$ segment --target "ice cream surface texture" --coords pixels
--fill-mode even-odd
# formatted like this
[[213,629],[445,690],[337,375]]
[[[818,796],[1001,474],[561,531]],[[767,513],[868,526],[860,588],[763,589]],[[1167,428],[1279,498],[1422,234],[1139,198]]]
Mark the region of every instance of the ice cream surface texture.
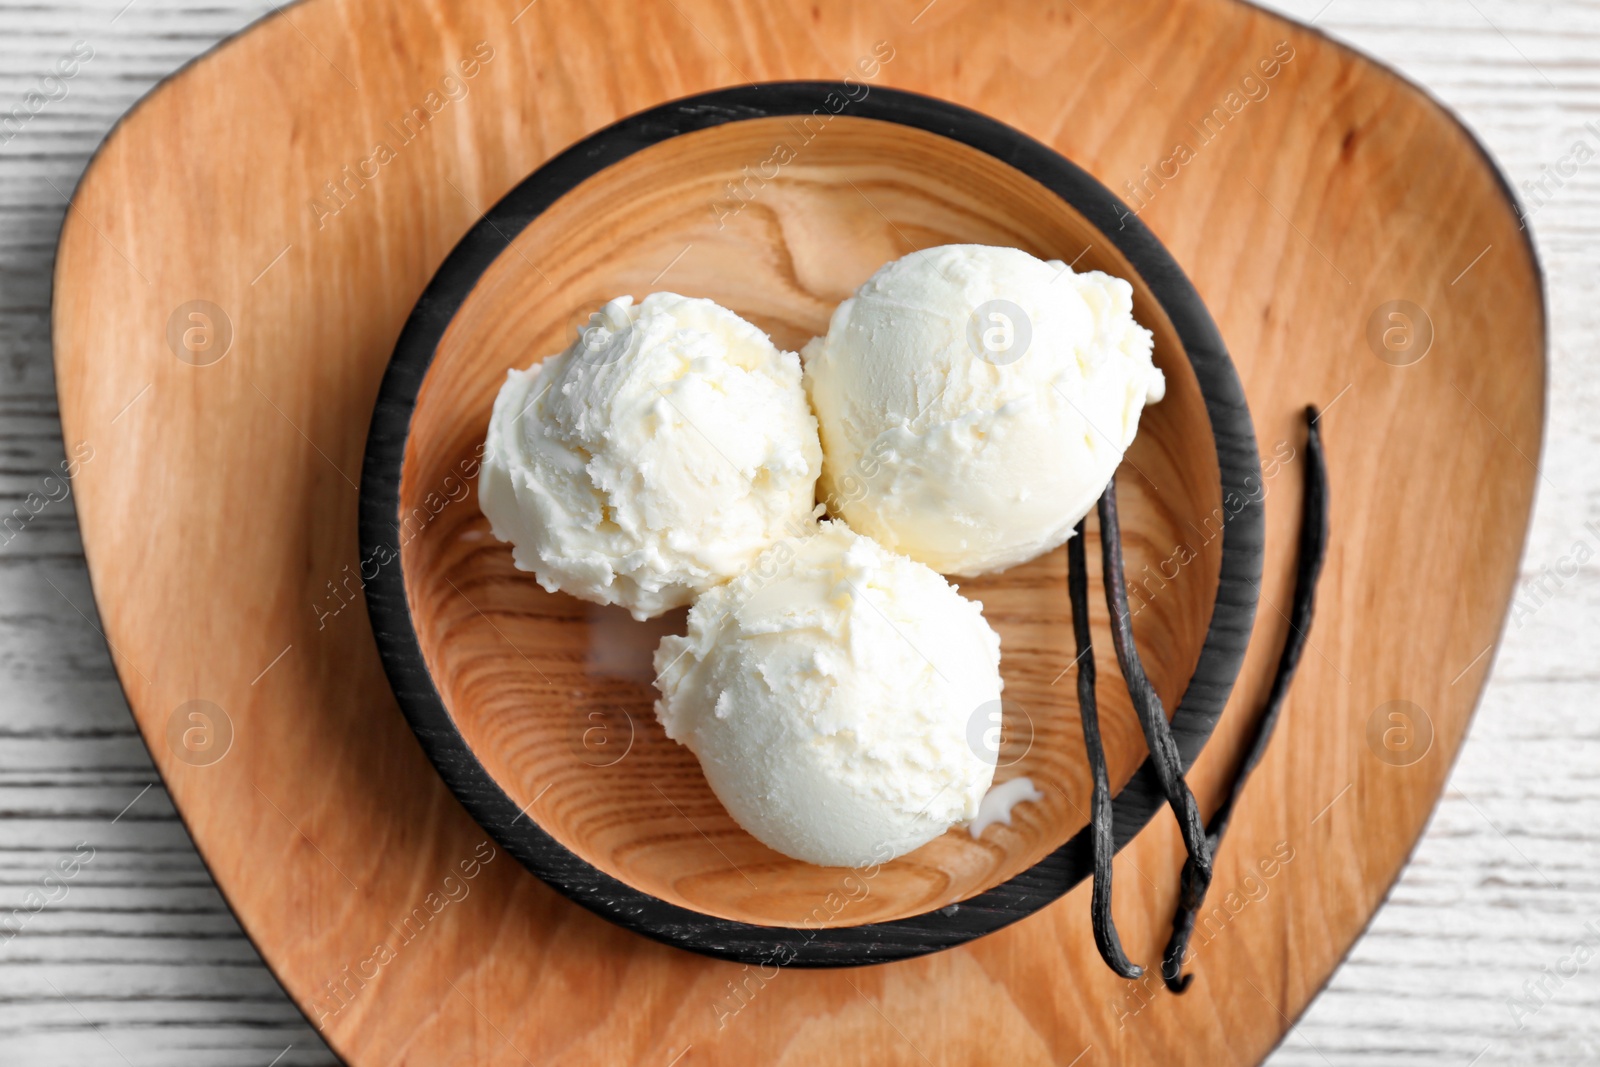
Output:
[[654,657],[659,690],[656,712],[668,736],[694,750],[714,791],[735,821],[768,846],[791,857],[825,866],[864,866],[904,854],[976,815],[995,770],[995,752],[972,737],[975,721],[981,731],[1000,696],[999,639],[982,616],[980,604],[964,598],[937,573],[833,522],[823,522],[806,539],[780,544],[754,569],[703,595],[689,612],[687,636],[664,638]]
[[950,244],[915,252],[881,268],[833,313],[828,333],[802,350],[807,389],[819,422],[825,457],[820,493],[832,514],[845,518],[854,529],[945,574],[974,575],[1005,569],[1060,546],[1096,501],[1135,437],[1142,408],[1164,396],[1165,378],[1152,362],[1152,334],[1133,320],[1131,284],[1100,272],[1076,273],[1060,261],[1045,262],[1014,248]]
[[821,461],[817,425],[804,397],[798,356],[778,349],[760,329],[711,301],[660,292],[634,305],[630,296],[613,300],[594,316],[571,348],[523,371],[511,370],[496,399],[485,448],[478,497],[496,538],[513,543],[515,565],[532,573],[543,587],[602,604],[620,604],[642,620],[690,602],[695,596],[748,570],[763,551],[798,524],[809,525]]

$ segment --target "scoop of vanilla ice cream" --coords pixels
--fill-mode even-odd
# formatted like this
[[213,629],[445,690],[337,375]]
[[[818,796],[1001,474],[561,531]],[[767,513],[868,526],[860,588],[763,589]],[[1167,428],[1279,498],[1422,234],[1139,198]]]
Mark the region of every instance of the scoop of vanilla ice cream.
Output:
[[496,537],[513,543],[515,565],[532,573],[543,587],[602,604],[621,604],[641,620],[689,602],[699,593],[744,572],[773,541],[811,521],[821,457],[816,421],[806,403],[797,355],[779,350],[759,328],[709,300],[654,292],[635,307],[630,296],[615,299],[598,312],[569,349],[523,371],[512,370],[496,399],[488,433],[479,488],[479,501]]
[[1014,248],[952,245],[921,250],[884,266],[834,312],[827,334],[803,348],[807,388],[819,422],[825,457],[821,490],[830,512],[891,548],[949,575],[977,575],[1025,562],[1062,544],[1101,494],[1135,436],[1141,409],[1164,396],[1164,375],[1152,364],[1152,335],[1133,320],[1130,283],[1099,272],[1076,273],[1060,261],[1045,262]]
[[655,708],[667,735],[694,750],[716,795],[739,824],[774,850],[821,866],[865,866],[908,852],[976,814],[995,770],[995,751],[978,739],[1000,697],[999,640],[975,602],[965,599],[937,573],[835,522],[822,522],[804,539],[779,543],[760,566],[701,596],[689,613],[687,637],[666,636],[654,656],[660,697]]

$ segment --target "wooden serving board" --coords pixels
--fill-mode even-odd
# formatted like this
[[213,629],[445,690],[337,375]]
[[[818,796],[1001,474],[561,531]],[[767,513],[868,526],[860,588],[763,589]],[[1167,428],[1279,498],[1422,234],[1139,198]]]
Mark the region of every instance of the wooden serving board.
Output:
[[[1232,0],[1130,3],[616,0],[452,5],[313,0],[278,13],[167,81],[121,123],[83,179],[60,240],[53,331],[66,444],[95,448],[76,476],[80,519],[104,629],[135,716],[210,869],[268,962],[341,1056],[356,1064],[427,1063],[1257,1063],[1282,1036],[1369,920],[1422,829],[1465,731],[1505,616],[1532,498],[1543,416],[1544,326],[1538,269],[1502,183],[1469,136],[1423,94],[1345,48]],[[1254,643],[1233,701],[1191,779],[1208,811],[1234,764],[1285,632],[1299,485],[1300,407],[1321,403],[1333,488],[1333,538],[1317,624],[1282,726],[1224,845],[1186,996],[1118,980],[1100,964],[1089,933],[1087,885],[1019,925],[952,952],[861,971],[776,973],[703,959],[621,931],[563,899],[490,847],[429,766],[388,692],[359,595],[355,483],[376,386],[401,325],[438,263],[486,206],[551,155],[606,123],[664,100],[743,81],[846,77],[938,95],[1011,123],[1082,164],[1131,202],[1184,266],[1217,318],[1248,391],[1267,472],[1268,556]],[[1181,855],[1174,823],[1163,815],[1118,858],[1117,921],[1133,958],[1153,965],[1165,940]]]

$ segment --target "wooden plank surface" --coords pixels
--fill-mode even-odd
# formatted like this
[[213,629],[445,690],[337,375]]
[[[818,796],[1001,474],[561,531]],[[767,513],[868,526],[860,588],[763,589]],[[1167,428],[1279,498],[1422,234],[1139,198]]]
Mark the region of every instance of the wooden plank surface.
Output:
[[[1533,217],[1550,280],[1553,321],[1551,426],[1537,520],[1523,576],[1524,609],[1512,623],[1488,695],[1430,834],[1373,929],[1273,1062],[1479,1062],[1576,1062],[1596,1055],[1597,963],[1564,981],[1536,1014],[1521,984],[1565,958],[1598,912],[1600,866],[1587,829],[1600,809],[1592,772],[1600,735],[1583,717],[1598,691],[1583,637],[1600,616],[1593,562],[1558,582],[1542,575],[1600,541],[1585,525],[1598,511],[1583,487],[1598,448],[1584,416],[1600,387],[1583,347],[1597,335],[1591,243],[1600,214],[1600,163],[1578,170]],[[0,749],[0,891],[10,907],[82,841],[96,849],[63,896],[29,921],[26,935],[0,947],[0,1051],[10,1063],[269,1063],[324,1063],[328,1058],[238,933],[164,798],[131,724],[97,632],[68,501],[52,502],[0,549],[0,727],[7,741]],[[5,443],[0,485],[7,512],[33,493],[54,494],[47,471],[64,459],[55,417],[45,313],[54,240],[71,186],[111,121],[160,76],[266,8],[215,3],[202,9],[140,3],[0,9],[0,102],[9,108],[81,40],[95,48],[66,88],[0,148],[0,423]],[[1317,22],[1403,69],[1465,115],[1518,180],[1562,161],[1596,108],[1600,9],[1592,5],[1430,4],[1334,0]]]

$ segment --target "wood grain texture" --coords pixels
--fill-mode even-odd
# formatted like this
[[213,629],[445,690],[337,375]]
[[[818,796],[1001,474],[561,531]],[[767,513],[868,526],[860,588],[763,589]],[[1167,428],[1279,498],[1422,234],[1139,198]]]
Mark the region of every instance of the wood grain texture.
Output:
[[[114,660],[168,785],[241,918],[338,1052],[359,1062],[667,1061],[692,1047],[708,1063],[757,1058],[1069,1062],[1089,1048],[1108,1061],[1255,1062],[1278,1040],[1368,919],[1429,814],[1484,672],[1453,686],[1446,672],[1493,641],[1509,597],[1534,479],[1521,454],[1536,452],[1541,425],[1544,339],[1535,273],[1502,190],[1462,130],[1387,73],[1261,15],[1208,2],[1081,14],[1022,9],[1032,45],[1059,66],[1090,69],[1094,95],[1029,92],[1022,69],[1009,87],[953,72],[1007,68],[1005,26],[986,6],[941,4],[914,31],[902,13],[840,6],[527,8],[526,12],[372,7],[326,1],[280,15],[183,74],[130,115],[83,180],[58,253],[53,324],[66,439],[100,434],[146,386],[117,454],[78,473],[79,515]],[[1368,402],[1324,417],[1340,535],[1330,557],[1316,647],[1274,752],[1258,772],[1219,870],[1214,940],[1199,944],[1198,984],[1184,999],[1159,998],[1127,1026],[1129,992],[1098,963],[1077,894],[1012,928],[956,951],[859,974],[782,973],[786,995],[722,1002],[747,971],[647,944],[581,912],[506,862],[475,864],[481,835],[428,772],[385,687],[357,605],[330,627],[306,605],[327,573],[350,561],[351,476],[378,371],[419,287],[480,205],[586,130],[670,97],[735,81],[818,76],[899,36],[885,81],[954,98],[1044,138],[1090,169],[1117,173],[1163,157],[1191,114],[1239,113],[1239,75],[1276,56],[1276,91],[1297,105],[1251,115],[1276,150],[1263,158],[1244,139],[1207,141],[1181,177],[1145,186],[1146,218],[1190,271],[1234,349],[1264,439],[1285,438],[1303,401],[1357,389]],[[1122,896],[1124,941],[1139,959],[1158,952],[1175,883],[1170,824],[1156,824],[1126,858],[1153,881]],[[1360,343],[1372,307],[1402,297],[1428,306],[1441,354],[1481,343],[1496,359],[1429,359],[1397,369]],[[1427,707],[1436,737],[1421,762],[1398,768],[1367,746],[1372,712],[1399,696]],[[236,355],[200,367],[166,344],[175,311],[200,298],[234,323]],[[200,698],[235,732],[227,761],[200,766],[166,743],[173,716]],[[1286,601],[1293,486],[1272,487],[1265,600]],[[1226,718],[1193,779],[1203,804],[1212,799],[1245,721]],[[1235,706],[1258,702],[1282,628],[1266,615]],[[394,134],[404,152],[353,182],[343,169]],[[1443,268],[1498,242],[1504,255],[1457,287]],[[1173,104],[1146,93],[1138,60],[1189,90]],[[359,98],[300,123],[297,102],[353,89]],[[120,532],[159,519],[188,534],[166,545]],[[251,79],[251,138],[223,85]],[[416,100],[437,117],[412,138],[400,136]],[[1458,430],[1476,410],[1512,442]],[[1239,892],[1270,883],[1241,933]],[[304,188],[339,200],[336,216],[307,203]],[[204,227],[206,244],[173,244],[170,234]],[[297,86],[292,94],[261,87],[263,70]],[[217,518],[248,520],[247,534],[224,536]],[[447,912],[436,889],[470,886]],[[1126,57],[1105,51],[1102,32],[1127,40]],[[266,268],[286,241],[292,260]]]
[[[1512,1026],[1503,998],[1560,956],[1593,907],[1594,879],[1578,826],[1595,801],[1581,769],[1594,761],[1596,738],[1571,734],[1594,683],[1573,653],[1595,609],[1587,566],[1555,599],[1510,633],[1484,713],[1431,833],[1390,903],[1328,993],[1278,1055],[1281,1062],[1436,1061],[1442,1050],[1460,1051],[1462,1063],[1494,1041],[1481,1062],[1573,1062],[1593,1042],[1592,1020],[1579,1005],[1595,979],[1581,974],[1522,1031]],[[120,699],[108,684],[95,631],[38,575],[48,575],[90,612],[71,534],[70,503],[42,514],[8,553],[8,616],[6,722],[22,735],[75,730],[62,748],[15,750],[26,772],[16,788],[30,802],[8,816],[7,831],[48,848],[69,848],[72,824],[49,817],[56,810],[99,812],[104,834],[125,834],[152,795],[112,827],[123,801],[72,783],[79,760],[97,782],[126,766],[134,795],[148,770],[141,750],[119,731]],[[1488,3],[1468,7],[1338,0],[1320,20],[1401,66],[1465,112],[1519,179],[1560,158],[1580,131],[1576,117],[1592,112],[1593,6],[1568,3],[1535,10]],[[141,3],[115,25],[115,45],[82,75],[85,92],[37,118],[23,163],[8,145],[6,198],[20,224],[6,230],[7,431],[14,450],[8,485],[16,502],[33,486],[29,456],[59,459],[40,316],[42,275],[63,203],[41,175],[67,189],[99,134],[140,88],[245,16],[212,6],[200,18]],[[1595,444],[1582,414],[1594,401],[1593,376],[1576,357],[1579,344],[1596,333],[1592,300],[1585,299],[1597,199],[1594,173],[1585,170],[1533,219],[1554,281],[1556,391],[1551,455],[1523,590],[1569,553],[1588,516],[1582,473]],[[265,1022],[184,995],[219,983],[193,984],[208,971],[162,965],[153,951],[81,1005],[138,1062],[266,1062]],[[29,957],[16,971],[17,1006],[0,1047],[30,1050],[32,1062],[123,1062],[36,978],[44,967],[66,991],[116,930],[88,912],[83,933]],[[8,16],[31,31],[10,39],[17,72],[48,68],[54,43],[70,44],[77,8]],[[119,900],[133,900],[129,932],[160,930],[158,876],[138,858]],[[115,995],[156,987],[156,1000],[117,1001]],[[104,757],[77,735],[108,733]],[[1539,765],[1541,783],[1518,780],[1518,767]],[[89,12],[98,26],[107,23],[120,4]],[[17,881],[27,881],[26,864],[7,862]],[[172,817],[157,799],[155,824]],[[1545,17],[1561,31],[1540,32]]]
[[264,1065],[286,1051],[277,1067],[330,1063],[331,1055],[282,992],[231,915],[166,795],[131,718],[99,632],[71,498],[62,498],[51,482],[64,459],[50,356],[49,303],[55,242],[71,193],[91,154],[117,119],[158,80],[271,7],[264,3],[219,5],[180,11],[170,5],[116,2],[7,5],[0,15],[0,112],[19,106],[80,40],[96,51],[15,136],[0,143],[0,513],[31,515],[19,532],[0,533],[0,913],[20,907],[58,861],[86,842],[97,851],[71,882],[71,890],[30,919],[19,936],[0,947],[0,1060],[9,1064]]

